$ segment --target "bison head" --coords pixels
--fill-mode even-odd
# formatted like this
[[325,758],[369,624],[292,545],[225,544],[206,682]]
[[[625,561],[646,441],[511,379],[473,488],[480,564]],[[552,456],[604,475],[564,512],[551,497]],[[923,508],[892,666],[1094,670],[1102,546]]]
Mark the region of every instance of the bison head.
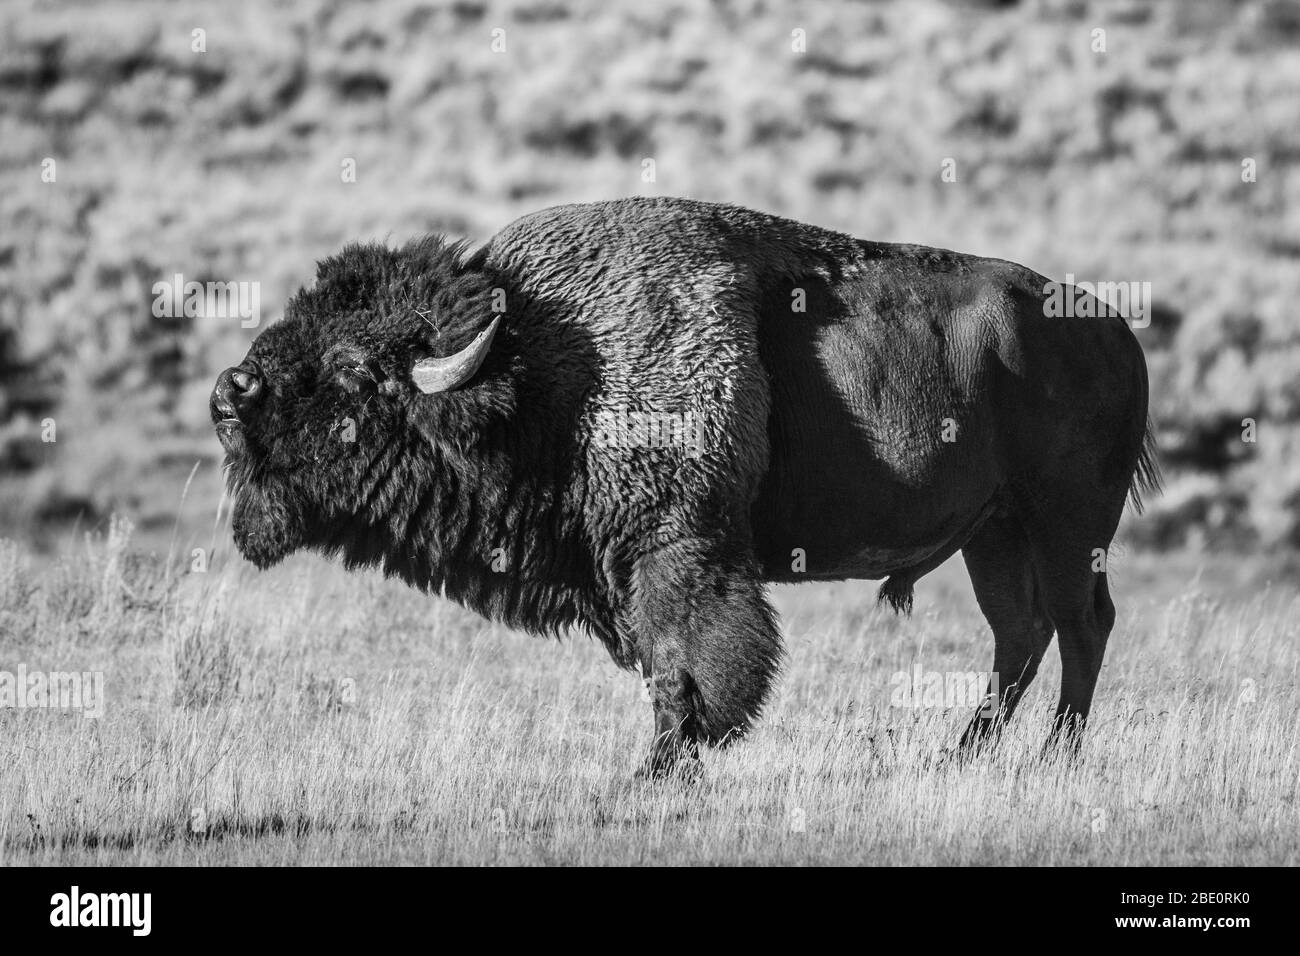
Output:
[[302,546],[342,553],[354,563],[380,559],[403,536],[416,508],[425,506],[433,490],[430,475],[470,448],[495,419],[510,415],[515,400],[508,362],[493,345],[500,317],[492,315],[494,285],[481,266],[464,260],[462,248],[431,237],[394,250],[380,245],[353,245],[319,265],[314,286],[299,291],[286,306],[284,318],[258,335],[242,363],[221,373],[211,396],[209,412],[226,455],[227,482],[233,498],[232,532],[243,556],[266,568]]

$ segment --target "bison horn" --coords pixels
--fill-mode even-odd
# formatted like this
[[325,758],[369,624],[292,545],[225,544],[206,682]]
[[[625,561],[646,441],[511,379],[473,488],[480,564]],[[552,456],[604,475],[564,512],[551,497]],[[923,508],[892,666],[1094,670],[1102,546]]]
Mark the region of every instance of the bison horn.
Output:
[[455,354],[444,357],[432,357],[421,360],[414,365],[411,375],[413,382],[422,393],[435,393],[455,389],[470,379],[479,369],[489,350],[500,320],[499,316],[492,320],[489,326],[477,334],[470,344]]

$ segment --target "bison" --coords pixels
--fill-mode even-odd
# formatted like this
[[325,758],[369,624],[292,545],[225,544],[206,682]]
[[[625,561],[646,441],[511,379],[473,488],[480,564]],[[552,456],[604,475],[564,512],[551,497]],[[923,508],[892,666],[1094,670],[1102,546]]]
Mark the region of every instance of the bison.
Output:
[[578,625],[602,642],[618,666],[640,669],[653,698],[654,740],[643,771],[656,775],[694,764],[700,742],[718,746],[742,734],[761,711],[784,653],[765,583],[885,578],[879,594],[896,609],[910,610],[914,582],[960,550],[995,641],[996,707],[983,707],[961,739],[970,748],[1012,716],[1055,632],[1064,672],[1052,739],[1075,736],[1086,720],[1115,613],[1102,563],[1126,502],[1158,486],[1144,353],[1124,319],[1097,303],[1094,318],[1048,316],[1049,281],[1019,264],[926,247],[868,241],[739,207],[669,198],[637,198],[551,208],[516,220],[479,249],[431,236],[402,245],[354,244],[318,264],[315,283],[289,300],[283,319],[262,331],[241,363],[220,373],[209,407],[225,456],[237,549],[261,569],[302,548],[341,558],[348,568],[375,567],[514,627],[545,635]]

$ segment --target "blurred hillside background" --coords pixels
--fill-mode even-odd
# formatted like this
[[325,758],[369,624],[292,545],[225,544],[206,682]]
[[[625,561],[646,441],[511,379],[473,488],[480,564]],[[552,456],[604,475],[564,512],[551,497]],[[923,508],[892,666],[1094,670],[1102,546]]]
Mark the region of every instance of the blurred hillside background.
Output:
[[[199,462],[184,521],[210,526],[220,492],[220,452],[207,418],[207,398],[216,372],[238,360],[257,331],[234,317],[155,318],[153,283],[170,280],[259,282],[263,328],[322,258],[352,239],[403,240],[433,230],[482,241],[518,215],[557,203],[650,193],[735,202],[877,240],[918,242],[1019,261],[1053,278],[1151,282],[1155,310],[1144,330],[1168,489],[1128,533],[1140,545],[1248,550],[1300,547],[1300,3],[1283,0],[1128,2],[601,2],[597,0],[492,0],[195,4],[146,0],[75,4],[7,1],[0,19],[0,529],[47,545],[74,527],[101,528],[118,511],[145,533],[170,534],[187,476]],[[1243,418],[1256,420],[1255,442],[1243,441]],[[955,160],[956,182],[940,177],[946,159]]]

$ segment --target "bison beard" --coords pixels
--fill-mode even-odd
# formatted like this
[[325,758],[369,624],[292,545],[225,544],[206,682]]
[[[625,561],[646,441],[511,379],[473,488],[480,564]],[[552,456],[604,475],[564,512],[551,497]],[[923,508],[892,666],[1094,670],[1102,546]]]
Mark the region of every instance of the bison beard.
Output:
[[[914,581],[961,549],[994,636],[999,710],[974,719],[963,740],[973,747],[1011,716],[1055,630],[1060,636],[1063,676],[1057,735],[1082,728],[1114,616],[1104,576],[1090,567],[1095,548],[1108,548],[1127,494],[1154,487],[1157,478],[1146,418],[1146,363],[1122,319],[1044,319],[1042,277],[1013,264],[930,249],[872,243],[733,207],[658,198],[555,208],[516,221],[477,253],[430,237],[398,249],[354,244],[319,266],[315,284],[292,298],[283,321],[261,332],[244,361],[218,378],[210,412],[226,452],[236,545],[261,568],[302,547],[341,557],[348,567],[376,567],[515,627],[552,634],[579,624],[603,642],[619,666],[640,668],[653,691],[656,737],[645,769],[658,776],[694,760],[699,742],[720,745],[744,733],[762,709],[782,657],[779,633],[763,589],[768,581],[888,579],[881,593],[898,610],[910,609]],[[639,431],[610,436],[610,424],[632,421]]]

